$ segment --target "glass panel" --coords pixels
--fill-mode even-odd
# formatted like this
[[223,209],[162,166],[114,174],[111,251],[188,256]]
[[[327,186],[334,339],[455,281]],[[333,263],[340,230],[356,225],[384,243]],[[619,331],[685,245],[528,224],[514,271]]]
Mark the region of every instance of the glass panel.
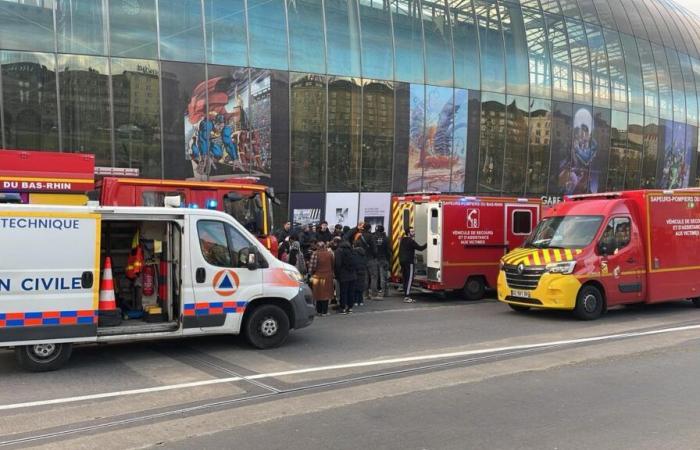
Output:
[[103,27],[103,13],[102,2],[93,0],[59,0],[57,4],[56,15],[58,46],[58,52],[100,55],[107,55],[107,50]]
[[657,80],[657,75],[653,52],[650,42],[642,39],[637,39],[637,47],[639,51],[644,89],[644,96],[645,114],[655,116],[658,114],[659,102],[659,96]]
[[597,13],[593,0],[577,0],[581,11],[582,19],[585,21],[595,25],[600,25]]
[[648,18],[651,21],[655,22],[657,28],[661,36],[663,44],[668,47],[675,47],[673,37],[661,15],[660,6],[656,0],[639,0],[644,3],[650,12]]
[[618,33],[607,29],[603,29],[604,36],[606,43],[609,65],[612,94],[612,107],[615,109],[626,111],[628,107],[627,96],[627,85],[625,65],[621,46]]
[[605,46],[605,42],[603,38],[602,29],[597,26],[585,23],[587,33],[590,55],[592,78],[593,102],[594,106],[610,107],[610,83],[607,52]]
[[528,48],[523,15],[520,6],[504,3],[501,8],[501,20],[505,44],[507,89],[509,94],[523,95],[527,96],[529,94],[528,71]]
[[692,64],[689,56],[685,54],[679,53],[680,60],[683,79],[684,79],[684,87],[686,104],[687,122],[693,124],[698,124],[698,102]]
[[606,178],[608,173],[608,169],[610,153],[611,131],[611,110],[607,108],[593,108],[594,120],[594,128],[592,132],[592,142],[596,143],[598,147],[596,158],[591,165],[590,176],[590,192],[594,193],[603,191],[606,184]]
[[452,138],[452,147],[451,170],[450,192],[464,192],[465,184],[465,171],[467,158],[468,140],[468,113],[469,115],[468,90],[456,89],[454,96],[454,122]]
[[551,101],[539,99],[532,99],[530,104],[529,121],[529,138],[526,186],[526,194],[532,196],[547,194],[547,181],[549,170],[552,124],[552,110]]
[[113,58],[111,67],[114,113],[114,126],[116,157],[115,165],[119,167],[138,168],[142,177],[160,178],[162,166],[161,156],[159,83],[160,71],[157,63],[153,61],[124,59]]
[[[620,0],[615,1],[605,0],[606,4],[612,12],[613,21],[620,33],[626,33],[630,35],[634,32],[630,22],[626,9]],[[604,22],[604,26],[606,25]]]
[[674,121],[679,122],[686,122],[686,116],[685,98],[684,87],[684,82],[678,53],[674,50],[666,48],[666,53],[669,65],[671,77],[673,97],[673,113]]
[[[539,10],[541,7],[540,1],[538,0],[519,0],[521,6],[532,9]],[[553,2],[556,4],[556,0],[544,0],[546,4]]]
[[591,66],[588,51],[588,43],[585,30],[582,23],[567,19],[567,27],[571,57],[574,94],[574,101],[585,104],[592,103]]
[[624,54],[625,63],[627,78],[629,109],[630,112],[644,114],[644,98],[643,83],[641,69],[641,63],[636,41],[632,36],[620,33],[620,37]]
[[158,0],[159,4],[160,58],[168,60],[195,62],[204,62],[204,51],[201,10],[201,2],[197,0]]
[[53,18],[54,0],[43,1],[21,0],[0,0],[0,48],[33,51],[54,52],[54,23]]
[[443,86],[453,86],[453,71],[452,38],[445,8],[426,3],[422,9],[422,14],[425,40],[426,70],[427,83]]
[[551,96],[552,81],[550,56],[545,23],[544,18],[541,13],[530,10],[523,9],[523,13],[528,46],[529,64],[530,90],[530,96],[537,97],[547,98]]
[[599,117],[594,117],[594,111],[590,105],[573,105],[572,142],[564,148],[560,148],[559,179],[560,192],[566,194],[575,194],[597,192],[599,187],[601,173],[605,155],[601,154],[600,139],[606,135],[605,124],[600,123]]
[[106,58],[71,55],[59,55],[58,63],[61,116],[62,140],[63,151],[95,154],[95,166],[112,166],[108,65]]
[[577,20],[581,20],[581,16],[578,4],[576,0],[559,0],[562,10],[563,16],[573,18]]
[[688,151],[685,144],[686,134],[686,124],[668,121],[661,121],[663,138],[660,142],[663,142],[663,165],[661,171],[661,183],[660,187],[664,189],[673,189],[687,187],[690,173],[692,153]]
[[527,167],[528,145],[529,112],[528,107],[529,102],[527,97],[511,96],[509,95],[507,99],[506,114],[506,148],[504,160],[503,177],[503,194],[523,195],[525,191],[526,175],[522,167]]
[[392,188],[392,192],[399,193],[403,193],[407,191],[407,178],[409,173],[408,164],[409,153],[412,151],[411,144],[412,129],[411,128],[413,117],[411,108],[413,104],[412,100],[410,84],[398,82],[394,84],[395,98],[395,146]]
[[686,145],[688,149],[687,151],[692,155],[692,159],[694,159],[696,167],[696,172],[694,176],[691,172],[689,178],[689,187],[700,187],[700,158],[698,143],[698,127],[693,125],[688,125],[686,129]]
[[658,159],[658,118],[650,116],[645,116],[644,132],[643,139],[643,157],[642,180],[642,187],[649,189],[657,187],[656,178]]
[[471,89],[480,89],[480,82],[478,37],[478,33],[475,22],[473,10],[471,2],[464,2],[461,0],[448,0],[448,5],[450,9],[452,30],[454,46],[455,76],[455,86]]
[[111,51],[112,56],[139,58],[150,58],[155,59],[157,55],[157,33],[155,0],[144,0],[137,2],[130,0],[111,0],[109,4]]
[[598,17],[600,21],[601,26],[609,28],[615,30],[617,29],[617,24],[612,12],[609,4],[611,0],[592,0],[598,13]]
[[244,0],[204,0],[204,5],[206,36],[206,44],[207,62],[215,64],[244,66],[248,65],[247,50],[247,32]]
[[637,189],[642,185],[640,180],[642,167],[644,116],[639,114],[634,114],[630,113],[628,121],[627,142],[628,149],[626,157],[625,189]]
[[558,102],[553,102],[552,125],[552,141],[550,167],[550,181],[548,191],[550,195],[561,195],[574,190],[576,180],[571,181],[569,174],[571,163],[571,151],[573,114],[572,110],[574,106],[570,103]]
[[498,13],[498,7],[493,0],[474,0],[476,17],[479,28],[479,37],[481,56],[481,70],[482,90],[487,91],[505,93],[505,81],[504,45]]
[[326,68],[324,43],[322,3],[314,0],[298,0],[287,3],[288,9],[289,42],[290,50],[290,70],[324,73]]
[[362,73],[364,77],[385,80],[390,80],[394,79],[393,62],[392,29],[389,5],[387,1],[367,0],[359,0],[359,4],[362,34]]
[[361,73],[360,34],[359,34],[357,6],[355,0],[325,0],[327,47],[327,73],[359,77]]
[[234,267],[227,243],[227,239],[223,222],[211,221],[202,221],[197,222],[198,236],[203,257],[209,264],[220,267]]
[[554,99],[565,100],[571,100],[573,91],[571,69],[571,63],[564,20],[560,17],[548,15],[546,16],[548,31],[550,53],[552,60],[552,77],[553,89],[552,94]]
[[610,191],[620,190],[624,188],[624,184],[627,166],[626,162],[627,146],[627,113],[614,110],[612,111],[611,134],[611,141],[609,167],[607,185],[607,190]]
[[0,61],[2,72],[2,82],[5,137],[7,148],[16,149],[58,150],[58,128],[56,90],[55,58],[53,54],[0,51]]
[[540,0],[540,2],[542,9],[546,12],[554,14],[561,15],[562,14],[561,9],[557,0]]
[[364,80],[363,99],[362,154],[362,191],[390,192],[391,188],[391,180],[394,139],[394,90],[391,82]]
[[645,24],[636,6],[637,0],[619,0],[620,4],[619,8],[623,9],[630,21],[631,32],[626,32],[631,33],[638,37],[648,39]]
[[392,0],[392,11],[395,53],[395,75],[397,80],[415,83],[423,83],[425,75],[424,70],[424,59],[422,31],[418,2],[407,0]]
[[631,0],[642,18],[647,18],[644,22],[644,27],[651,42],[662,43],[661,37],[658,28],[653,20],[648,20],[652,13],[646,6],[643,1],[639,0]]
[[660,118],[665,119],[672,120],[673,116],[673,94],[671,88],[671,77],[664,48],[660,45],[652,44],[653,53],[656,69],[658,83],[659,101],[659,112]]
[[503,162],[505,141],[506,119],[506,113],[505,96],[491,93],[483,92],[482,97],[478,173],[478,193],[501,193]]
[[425,86],[421,84],[411,84],[409,98],[409,148],[407,178],[407,191],[418,191],[422,190],[422,184],[423,168],[422,159],[425,152],[426,138],[425,118],[426,102]]
[[359,190],[359,170],[361,157],[360,136],[360,129],[362,112],[360,80],[352,78],[330,77],[328,84],[328,191],[336,192],[355,191]]
[[[250,65],[254,67],[286,70],[288,67],[287,38],[286,27],[285,8],[283,0],[247,0],[248,26],[250,52],[249,57]],[[323,42],[317,42],[317,51],[322,52]]]
[[447,192],[450,188],[450,181],[452,157],[452,146],[454,122],[454,107],[453,88],[426,86],[425,119],[425,134],[422,139],[424,147],[417,164],[423,168],[423,190],[430,191]]
[[326,81],[324,76],[293,73],[290,76],[291,102],[290,106],[291,118],[291,189],[298,191],[323,191],[325,187],[326,147]]

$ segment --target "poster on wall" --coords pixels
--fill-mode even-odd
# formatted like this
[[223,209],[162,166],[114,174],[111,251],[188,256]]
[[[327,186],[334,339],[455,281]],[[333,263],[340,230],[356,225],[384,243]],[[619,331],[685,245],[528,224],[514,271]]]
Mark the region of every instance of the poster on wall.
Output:
[[377,225],[383,225],[385,230],[389,230],[390,207],[391,197],[391,193],[361,193],[360,197],[359,220],[371,225],[373,231],[375,231]]
[[326,196],[326,210],[325,219],[328,223],[331,229],[337,224],[345,226],[353,227],[357,225],[358,217],[358,193],[328,193]]
[[665,189],[673,189],[687,187],[689,182],[692,157],[692,151],[686,144],[686,125],[682,123],[667,121],[662,121],[665,128],[663,145],[664,150],[663,155],[663,165],[661,177],[661,187]]
[[412,192],[422,191],[422,183],[423,169],[421,160],[425,143],[425,86],[421,84],[410,84],[410,90],[409,113],[409,147],[408,164],[407,191]]
[[321,193],[292,193],[290,196],[290,217],[293,227],[301,227],[305,225],[319,224],[324,216],[324,195]]
[[452,88],[426,86],[426,120],[424,144],[420,157],[419,162],[423,170],[423,191],[449,192],[451,171],[455,161],[452,154],[452,148],[455,124],[455,113],[454,92]]
[[574,105],[572,129],[572,138],[569,144],[560,146],[559,187],[560,193],[566,195],[598,192],[600,172],[600,158],[599,145],[595,136],[595,125],[591,107]]
[[192,177],[196,179],[221,178],[226,175],[235,174],[269,177],[271,169],[271,138],[270,71],[210,65],[209,70],[209,79],[201,82],[192,90],[184,117],[185,131],[185,158],[192,165]]

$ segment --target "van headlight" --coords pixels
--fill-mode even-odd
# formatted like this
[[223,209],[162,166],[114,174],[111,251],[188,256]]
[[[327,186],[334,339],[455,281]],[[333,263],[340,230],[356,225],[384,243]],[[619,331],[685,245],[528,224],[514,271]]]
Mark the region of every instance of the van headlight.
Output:
[[576,265],[576,261],[571,261],[569,262],[559,262],[551,263],[546,265],[546,271],[550,273],[557,274],[569,274],[573,273]]
[[284,272],[290,279],[294,281],[299,283],[303,283],[304,281],[303,277],[302,276],[298,270],[291,270],[285,269]]

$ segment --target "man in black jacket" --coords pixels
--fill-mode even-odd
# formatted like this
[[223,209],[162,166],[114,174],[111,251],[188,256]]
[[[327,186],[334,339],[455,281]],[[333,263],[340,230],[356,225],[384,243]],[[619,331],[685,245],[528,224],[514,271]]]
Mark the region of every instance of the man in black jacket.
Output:
[[405,295],[404,302],[407,303],[413,303],[416,301],[410,298],[410,291],[413,280],[415,255],[416,250],[421,251],[425,250],[428,244],[420,245],[415,242],[415,230],[411,227],[406,230],[405,234],[400,243],[399,254],[399,259],[402,271],[402,277]]
[[351,313],[354,303],[353,292],[354,294],[354,286],[357,277],[355,264],[352,249],[349,242],[343,240],[335,252],[335,276],[339,283],[340,290],[339,295],[341,313]]
[[328,224],[326,221],[322,221],[320,224],[319,228],[317,230],[316,237],[318,241],[322,241],[326,243],[328,243],[333,237],[332,233],[331,232],[328,228]]
[[387,234],[385,233],[384,226],[380,224],[376,228],[374,235],[374,241],[376,244],[376,253],[377,269],[371,276],[371,290],[373,291],[379,287],[378,295],[375,299],[379,300],[388,294],[387,278],[390,267],[389,262],[391,258],[389,240]]

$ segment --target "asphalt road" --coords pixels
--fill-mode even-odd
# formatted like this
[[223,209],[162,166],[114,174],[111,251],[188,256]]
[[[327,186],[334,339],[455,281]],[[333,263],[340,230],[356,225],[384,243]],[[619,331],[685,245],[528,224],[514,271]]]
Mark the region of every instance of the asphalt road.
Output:
[[283,348],[264,351],[251,350],[242,339],[215,336],[185,340],[77,347],[69,364],[58,373],[30,374],[19,371],[10,352],[0,351],[0,448],[246,448],[264,449],[365,448],[409,449],[476,448],[700,448],[695,416],[700,397],[700,312],[687,302],[612,310],[601,321],[579,322],[566,313],[538,311],[520,314],[495,301],[469,302],[425,296],[415,304],[404,304],[397,297],[369,303],[352,314],[320,318],[309,328],[294,332]]

